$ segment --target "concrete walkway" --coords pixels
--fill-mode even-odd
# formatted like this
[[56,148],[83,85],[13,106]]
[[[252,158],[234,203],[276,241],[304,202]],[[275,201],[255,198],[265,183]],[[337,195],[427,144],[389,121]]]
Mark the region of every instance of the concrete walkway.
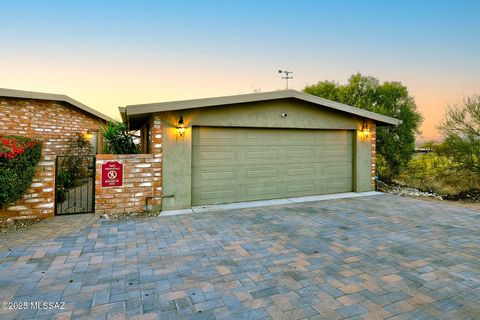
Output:
[[168,216],[186,214],[192,214],[210,212],[225,210],[230,210],[263,207],[292,204],[293,203],[300,203],[321,201],[337,199],[341,199],[377,195],[381,195],[381,192],[372,191],[370,192],[352,192],[309,196],[264,200],[242,202],[234,203],[213,205],[195,206],[188,209],[166,210],[161,212],[161,216]]
[[[428,202],[386,195],[371,196],[211,212],[201,214],[126,220],[99,220],[94,217],[72,216],[43,222],[15,235],[17,239],[2,239],[0,252],[0,319],[125,319],[450,319],[480,319],[480,213],[476,211],[450,206],[446,203]],[[44,308],[38,302],[52,303]]]

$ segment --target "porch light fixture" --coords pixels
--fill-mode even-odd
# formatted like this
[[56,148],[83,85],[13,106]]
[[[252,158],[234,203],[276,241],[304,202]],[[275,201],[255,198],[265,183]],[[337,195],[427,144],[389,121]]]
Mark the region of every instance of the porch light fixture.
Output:
[[177,123],[177,132],[178,136],[183,138],[185,134],[185,128],[184,121],[182,116],[181,115]]
[[85,140],[90,141],[92,137],[92,133],[91,130],[87,130],[84,134],[84,136]]
[[363,136],[365,139],[369,137],[370,133],[370,131],[368,127],[368,122],[369,121],[365,120],[362,126],[362,130],[361,130],[363,134]]

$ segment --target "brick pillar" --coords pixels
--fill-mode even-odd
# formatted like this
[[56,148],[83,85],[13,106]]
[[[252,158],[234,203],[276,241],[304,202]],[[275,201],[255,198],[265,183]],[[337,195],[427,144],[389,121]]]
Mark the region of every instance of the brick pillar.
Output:
[[371,190],[375,190],[375,186],[376,168],[376,125],[374,121],[370,121],[369,125],[371,134],[371,168]]
[[[153,186],[155,195],[160,197],[162,194],[162,162],[163,150],[162,123],[161,119],[157,114],[152,117],[150,132],[151,132],[151,148],[150,147],[151,152],[154,156],[154,162],[159,163],[159,165],[154,168],[154,179]],[[152,200],[151,204],[156,205],[161,205],[161,198],[157,198]]]
[[[95,199],[96,213],[116,213],[139,212],[144,210],[147,197],[149,197],[149,205],[153,203],[151,197],[161,196],[155,187],[156,182],[161,184],[161,177],[156,174],[158,169],[162,164],[156,160],[154,154],[130,154],[122,155],[104,154],[96,156],[96,183],[95,181],[96,194]],[[101,183],[102,179],[102,165],[109,161],[117,161],[123,165],[123,181],[122,186],[114,187],[102,187]]]

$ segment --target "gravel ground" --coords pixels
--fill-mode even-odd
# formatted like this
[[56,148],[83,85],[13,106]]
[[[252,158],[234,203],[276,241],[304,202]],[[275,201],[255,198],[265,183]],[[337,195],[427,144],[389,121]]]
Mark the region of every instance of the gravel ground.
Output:
[[431,202],[441,202],[445,204],[460,207],[478,210],[480,210],[480,201],[473,197],[467,192],[464,194],[460,194],[452,196],[442,196],[434,193],[424,192],[414,188],[409,187],[405,187],[398,185],[388,185],[382,182],[381,181],[378,185],[380,193],[381,192],[392,194],[404,197],[416,199]]
[[[0,218],[0,234],[4,234],[27,228],[43,220],[44,219],[20,219],[4,218]],[[99,216],[103,219],[118,219],[122,220],[127,219],[139,219],[141,218],[158,216],[160,212],[132,212],[134,213],[111,214],[103,214]]]
[[149,217],[153,217],[157,216],[161,213],[157,211],[153,211],[149,212],[143,212],[123,213],[102,214],[99,216],[103,219],[133,219]]
[[43,219],[18,219],[4,218],[0,218],[0,233],[7,233],[21,229],[27,228],[32,225],[42,220]]
[[458,201],[442,200],[430,197],[426,197],[408,196],[408,197],[420,200],[432,202],[441,202],[446,204],[449,205],[466,208],[472,209],[480,211],[480,202],[464,201]]

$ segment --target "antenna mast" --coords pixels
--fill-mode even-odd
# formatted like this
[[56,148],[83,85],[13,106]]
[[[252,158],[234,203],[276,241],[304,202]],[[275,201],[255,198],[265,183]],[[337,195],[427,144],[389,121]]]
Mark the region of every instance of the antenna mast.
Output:
[[282,74],[282,73],[286,75],[281,78],[286,80],[286,88],[288,91],[289,86],[288,85],[288,80],[290,79],[294,79],[292,78],[294,77],[289,75],[293,73],[292,71],[282,70],[278,70],[278,73]]

